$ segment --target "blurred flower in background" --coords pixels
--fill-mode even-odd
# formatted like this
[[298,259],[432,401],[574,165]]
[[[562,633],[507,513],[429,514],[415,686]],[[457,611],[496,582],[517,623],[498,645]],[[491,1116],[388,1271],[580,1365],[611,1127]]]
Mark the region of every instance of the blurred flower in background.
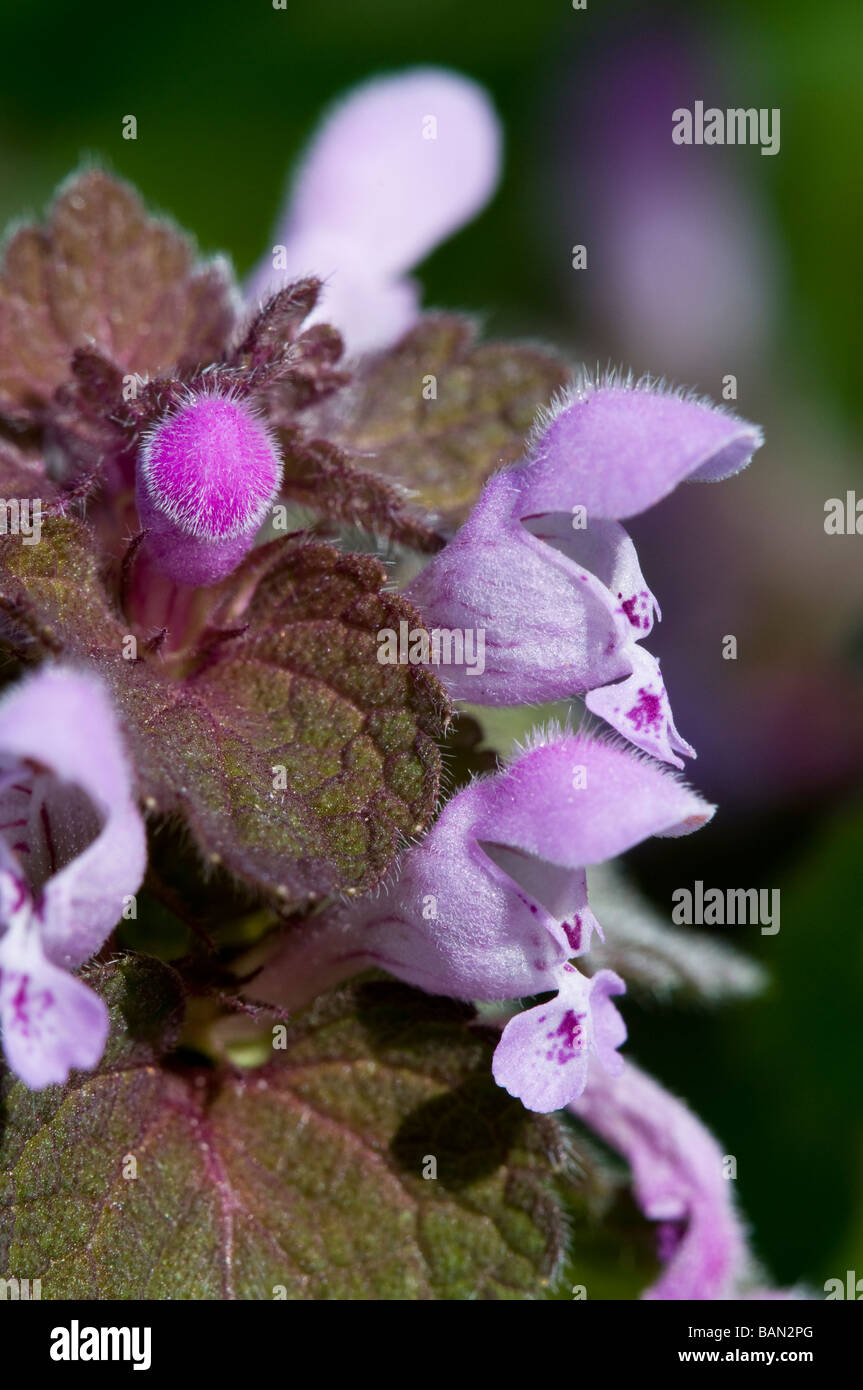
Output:
[[[675,693],[679,721],[699,751],[698,784],[723,805],[762,808],[847,792],[863,773],[863,672],[856,649],[863,620],[863,568],[854,539],[826,535],[823,524],[826,499],[844,495],[848,474],[841,431],[825,423],[825,403],[789,390],[780,298],[788,289],[782,242],[770,204],[771,164],[756,148],[675,145],[671,140],[672,111],[700,99],[718,107],[762,105],[736,65],[722,62],[724,45],[717,27],[694,28],[689,20],[659,23],[636,15],[591,37],[562,81],[550,199],[589,254],[586,273],[562,272],[568,299],[588,324],[582,334],[596,355],[689,382],[767,425],[762,465],[725,492],[681,489],[668,505],[631,525],[647,580],[661,596],[667,620],[655,637],[666,679]],[[685,588],[670,582],[682,565],[689,579]],[[723,655],[728,636],[736,639],[736,656]]]
[[722,362],[738,372],[757,370],[775,320],[777,280],[782,257],[756,179],[742,170],[738,151],[706,146],[682,147],[671,142],[672,112],[702,96],[720,105],[718,75],[697,35],[683,28],[636,22],[584,52],[562,105],[556,158],[559,202],[574,229],[573,240],[587,243],[590,274],[567,279],[569,298],[585,296],[595,326],[609,344],[618,343],[635,362],[650,361],[654,370],[691,381],[712,374]]

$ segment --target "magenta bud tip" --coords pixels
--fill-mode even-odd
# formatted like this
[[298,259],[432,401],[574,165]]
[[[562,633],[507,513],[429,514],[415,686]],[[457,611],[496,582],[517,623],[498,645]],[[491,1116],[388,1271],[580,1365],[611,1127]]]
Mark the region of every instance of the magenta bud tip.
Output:
[[204,394],[190,397],[187,402],[153,427],[145,439],[138,458],[136,493],[141,526],[148,530],[147,549],[159,568],[175,582],[205,586],[218,581],[235,568],[252,545],[277,490],[282,473],[278,450],[265,425],[247,404],[228,395]]

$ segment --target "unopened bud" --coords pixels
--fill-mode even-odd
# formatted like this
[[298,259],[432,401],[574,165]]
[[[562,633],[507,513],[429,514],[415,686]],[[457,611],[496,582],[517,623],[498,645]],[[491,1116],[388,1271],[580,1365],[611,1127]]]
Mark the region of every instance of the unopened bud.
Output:
[[152,428],[142,445],[137,466],[136,499],[141,524],[148,532],[146,547],[158,567],[175,582],[191,585],[215,584],[237,566],[253,543],[279,485],[282,469],[278,450],[266,427],[246,404],[228,395],[203,394],[194,396]]

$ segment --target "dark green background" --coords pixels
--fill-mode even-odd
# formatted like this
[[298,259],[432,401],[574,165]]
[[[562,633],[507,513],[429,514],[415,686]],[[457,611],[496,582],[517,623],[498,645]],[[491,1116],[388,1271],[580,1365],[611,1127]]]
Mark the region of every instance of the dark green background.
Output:
[[[344,88],[378,70],[427,61],[459,68],[488,86],[503,118],[507,141],[506,178],[491,208],[422,267],[429,302],[483,311],[489,330],[541,334],[565,344],[588,340],[592,326],[573,301],[564,308],[547,249],[555,209],[544,167],[556,104],[615,26],[677,22],[675,6],[601,5],[574,14],[567,0],[373,0],[316,0],[275,11],[269,0],[241,3],[21,4],[0,2],[0,214],[3,220],[39,211],[56,183],[84,156],[96,155],[138,185],[148,200],[196,233],[204,250],[227,250],[244,273],[269,243],[289,167],[324,106]],[[853,1267],[863,1277],[863,1136],[859,1100],[861,986],[860,883],[863,819],[853,788],[834,777],[806,807],[792,801],[730,812],[697,855],[692,843],[636,857],[638,877],[660,904],[668,904],[668,887],[701,876],[712,882],[777,884],[783,891],[782,931],[775,939],[750,930],[744,944],[764,957],[776,983],[758,1003],[709,1014],[628,1010],[634,1054],[693,1103],[739,1161],[739,1192],[760,1252],[780,1282],[807,1278],[815,1287]],[[695,7],[705,42],[729,72],[757,85],[759,105],[782,107],[783,152],[755,169],[783,251],[781,303],[771,349],[770,411],[803,394],[832,436],[850,438],[860,419],[861,137],[863,114],[859,4],[837,0],[730,0]],[[863,490],[858,453],[842,450],[848,485]],[[848,602],[852,633],[863,631],[859,586]],[[138,141],[121,139],[122,117],[131,113],[138,119]],[[745,413],[761,419],[759,399],[751,399]],[[863,567],[863,537],[849,572]],[[816,475],[823,461],[815,452],[805,465]]]

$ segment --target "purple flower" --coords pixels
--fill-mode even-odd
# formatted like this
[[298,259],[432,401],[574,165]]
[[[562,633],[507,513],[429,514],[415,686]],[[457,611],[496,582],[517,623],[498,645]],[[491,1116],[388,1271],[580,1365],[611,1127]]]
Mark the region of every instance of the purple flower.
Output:
[[559,1109],[584,1090],[592,1056],[609,1076],[617,1075],[624,1064],[616,1049],[626,1040],[626,1027],[610,996],[625,993],[625,984],[614,971],[601,970],[589,980],[568,964],[562,967],[557,998],[516,1015],[505,1027],[494,1056],[493,1073],[497,1083],[522,1100],[527,1108],[545,1113]]
[[0,702],[0,1015],[4,1048],[9,1067],[33,1089],[66,1081],[71,1067],[90,1068],[98,1062],[104,1048],[108,1024],[104,1002],[71,973],[98,950],[122,913],[124,896],[135,893],[144,873],[146,846],[143,824],[131,795],[128,766],[109,701],[99,679],[74,669],[49,667],[14,687]]
[[737,1297],[740,1283],[751,1274],[747,1243],[734,1207],[732,1184],[725,1178],[721,1149],[702,1123],[678,1100],[628,1061],[613,1077],[591,1068],[583,1094],[569,1105],[570,1110],[627,1159],[631,1167],[635,1196],[646,1217],[658,1223],[658,1249],[665,1268],[656,1283],[641,1295],[647,1300],[722,1299]]
[[[568,365],[545,350],[476,343],[465,321],[440,313],[420,321],[411,268],[488,199],[497,177],[499,133],[489,102],[473,84],[446,72],[423,70],[370,83],[331,114],[300,173],[273,261],[259,270],[244,319],[225,264],[200,264],[189,241],[147,213],[131,190],[92,169],[61,191],[45,226],[18,230],[0,273],[0,462],[17,500],[38,488],[50,502],[37,556],[7,536],[0,547],[0,636],[14,662],[49,664],[0,700],[0,1024],[9,1065],[32,1088],[96,1064],[106,1043],[107,1007],[74,973],[100,949],[144,874],[146,840],[131,784],[161,821],[151,885],[212,949],[177,965],[188,990],[256,1014],[255,1000],[231,999],[226,983],[292,1010],[370,966],[429,993],[493,1006],[511,1000],[491,1067],[497,1083],[535,1112],[555,1111],[584,1098],[582,1116],[629,1157],[645,1211],[660,1223],[668,1293],[737,1288],[743,1238],[713,1187],[714,1150],[692,1118],[640,1090],[618,1051],[627,1033],[614,1001],[638,975],[637,952],[589,960],[598,924],[588,899],[587,872],[654,835],[686,835],[714,812],[666,764],[692,751],[675,730],[657,662],[642,647],[659,612],[622,521],[669,495],[684,478],[722,478],[742,468],[761,440],[757,429],[695,399],[615,377],[575,384],[523,443],[531,413],[568,379]],[[579,694],[625,738],[558,731],[537,737],[508,764],[440,803],[441,748],[453,714],[447,690],[422,664],[436,664],[455,697],[510,705]],[[377,558],[341,548],[345,526],[433,560],[402,596]],[[257,977],[240,962],[236,914],[249,906],[257,950],[273,951]],[[281,534],[290,508],[310,508],[315,525]],[[488,766],[462,729],[460,750],[470,766]],[[429,360],[436,390],[419,401],[420,365]],[[259,530],[276,497],[281,515],[266,542]],[[136,763],[133,777],[118,733],[117,707]],[[276,943],[258,939],[277,920],[285,929]]]
[[158,568],[176,582],[192,585],[209,585],[231,572],[250,549],[278,487],[282,470],[278,448],[265,426],[246,402],[214,392],[190,394],[188,399],[177,411],[162,419],[150,431],[139,452],[136,474],[136,501],[142,526],[148,530],[147,546]]
[[692,146],[684,152],[670,138],[671,111],[687,102],[680,94],[711,91],[717,106],[725,106],[714,46],[687,29],[676,15],[670,24],[634,8],[569,72],[558,109],[555,159],[551,163],[554,218],[545,219],[552,229],[561,220],[579,227],[579,240],[599,249],[602,269],[586,278],[564,271],[560,289],[583,311],[586,300],[594,309],[597,333],[623,356],[652,361],[663,370],[710,381],[729,368],[749,376],[770,356],[764,350],[775,315],[776,271],[782,260],[758,180],[746,179],[743,165],[716,160],[712,148]]
[[397,340],[419,314],[419,287],[407,274],[440,242],[472,218],[491,197],[499,177],[501,136],[497,119],[486,93],[467,78],[444,69],[421,68],[364,83],[335,106],[315,136],[295,179],[272,254],[260,263],[250,283],[250,296],[261,298],[310,273],[327,280],[327,290],[318,319],[336,325],[352,353],[381,348]]
[[449,800],[426,837],[404,855],[385,894],[326,913],[307,937],[289,938],[285,949],[254,982],[255,996],[290,1003],[295,981],[313,982],[315,990],[345,974],[374,965],[429,992],[470,1000],[503,1000],[555,990],[557,998],[513,1019],[504,1031],[495,1062],[495,1078],[533,1110],[558,1110],[581,1091],[591,1054],[614,1070],[613,1050],[624,1040],[625,1030],[609,996],[623,992],[623,981],[608,969],[587,980],[568,961],[586,952],[597,924],[588,905],[585,869],[620,854],[651,835],[675,836],[692,832],[709,820],[714,810],[672,773],[618,744],[571,733],[538,740],[500,772],[472,783]]
[[541,422],[522,462],[497,474],[487,484],[465,525],[406,591],[430,628],[484,631],[485,660],[482,672],[463,664],[439,669],[453,696],[482,704],[509,705],[585,694],[587,707],[646,752],[682,768],[679,754],[694,754],[675,729],[658,661],[637,644],[650,633],[658,607],[641,574],[635,549],[619,520],[648,509],[686,479],[717,480],[741,470],[762,441],[758,428],[691,396],[669,392],[649,382],[611,378],[595,383],[584,377]]

